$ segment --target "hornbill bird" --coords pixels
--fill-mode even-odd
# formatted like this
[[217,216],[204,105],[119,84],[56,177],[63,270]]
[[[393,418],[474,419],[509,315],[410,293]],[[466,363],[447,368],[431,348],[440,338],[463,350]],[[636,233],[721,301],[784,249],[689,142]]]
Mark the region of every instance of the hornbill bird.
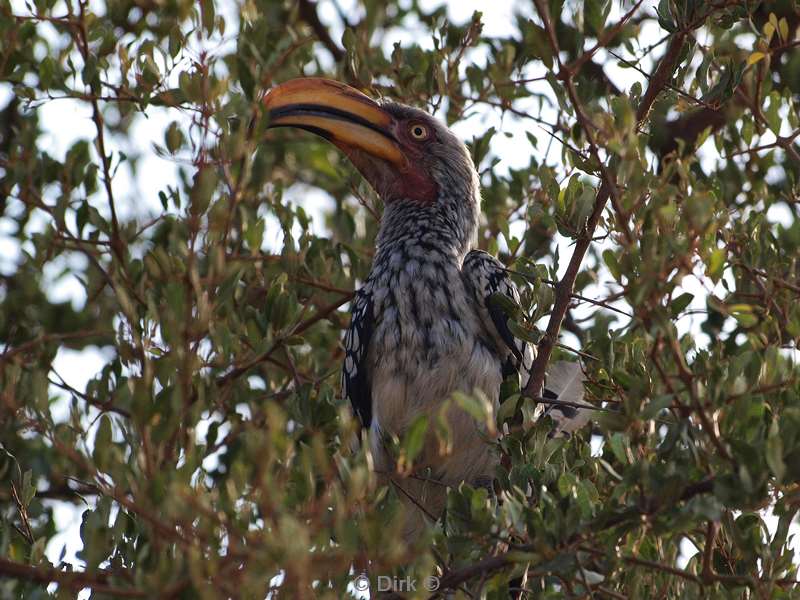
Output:
[[[519,294],[501,261],[476,248],[481,195],[478,174],[466,146],[442,124],[421,110],[391,102],[377,102],[343,83],[317,78],[300,78],[273,87],[263,99],[271,127],[295,127],[318,134],[343,151],[385,203],[371,272],[352,301],[352,320],[344,341],[343,390],[365,430],[375,469],[397,488],[399,496],[410,506],[404,532],[407,541],[416,538],[427,518],[436,519],[444,509],[447,487],[466,482],[474,486],[491,486],[499,458],[484,427],[457,405],[445,412],[452,438],[452,451],[441,455],[435,435],[429,432],[415,463],[415,472],[425,476],[398,477],[389,439],[401,438],[419,415],[426,415],[433,424],[445,401],[457,390],[469,394],[479,389],[498,408],[503,378],[519,372],[524,383],[536,349],[512,335],[506,315],[492,296],[499,293],[518,303]],[[578,402],[583,394],[579,366],[564,362],[549,370],[547,395]],[[552,404],[549,411],[558,433],[571,431],[586,422],[588,411]]]

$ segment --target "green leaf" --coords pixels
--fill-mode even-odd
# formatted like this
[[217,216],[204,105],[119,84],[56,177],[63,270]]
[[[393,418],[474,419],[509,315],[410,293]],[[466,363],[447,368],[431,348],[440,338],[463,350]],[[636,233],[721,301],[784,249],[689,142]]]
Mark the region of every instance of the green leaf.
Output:
[[514,337],[533,344],[538,344],[543,334],[542,332],[534,327],[530,327],[526,324],[519,323],[518,321],[513,320],[509,320],[507,324]]
[[621,433],[615,433],[608,438],[609,446],[617,461],[623,464],[628,464],[628,459],[626,449],[627,444],[624,435]]
[[477,389],[474,394],[467,394],[459,392],[454,392],[453,395],[457,405],[475,419],[478,423],[485,424],[489,430],[494,430],[494,414],[493,407],[484,394]]
[[24,507],[28,507],[36,494],[36,488],[32,480],[32,470],[26,470],[23,475],[22,484],[20,492],[20,499]]
[[207,35],[212,35],[214,28],[216,12],[215,9],[215,4],[214,0],[200,0],[200,10],[202,23]]
[[207,210],[218,181],[217,174],[213,168],[207,167],[203,167],[197,173],[195,179],[195,184],[192,188],[190,198],[191,202],[190,209],[192,213],[196,215],[204,213]]
[[594,503],[597,498],[597,492],[591,482],[587,480],[577,482],[575,489],[575,496],[580,512],[582,518],[588,520],[595,514]]
[[344,29],[342,37],[342,44],[347,52],[351,54],[356,52],[357,39],[354,31],[348,27]]
[[100,418],[93,446],[93,451],[92,455],[95,462],[101,470],[107,464],[106,459],[108,457],[109,451],[112,445],[112,426],[110,417],[104,413]]
[[670,33],[674,33],[677,29],[673,19],[669,0],[660,0],[659,6],[656,10],[659,25],[665,30]]
[[774,91],[768,96],[768,104],[764,114],[770,129],[775,135],[780,135],[781,126],[783,122],[779,112],[781,107],[781,100],[780,95]]
[[583,8],[584,14],[584,21],[589,25],[591,34],[596,35],[603,32],[606,20],[608,17],[611,7],[611,0],[598,0],[592,1],[584,2]]
[[783,444],[780,431],[777,420],[773,419],[766,440],[766,461],[771,471],[780,482],[786,475],[787,468],[783,458]]
[[605,263],[614,278],[618,281],[622,279],[621,268],[614,252],[610,250],[605,250],[602,255]]
[[524,41],[525,45],[529,50],[531,55],[541,60],[548,69],[552,69],[554,60],[553,51],[546,34],[545,30],[531,21],[527,21],[524,28],[525,36]]
[[[183,134],[176,122],[172,122],[165,133],[165,145],[170,153],[174,154],[183,146],[184,140]],[[164,206],[164,207],[166,211],[166,206]]]
[[[187,94],[182,85],[180,88],[171,88],[157,94],[150,99],[150,104],[157,106],[177,106],[188,101]],[[188,79],[183,83],[185,83],[191,87]]]
[[567,497],[572,496],[578,483],[576,478],[571,472],[566,472],[561,474],[557,482],[559,494],[563,497]]
[[673,317],[674,318],[681,314],[687,306],[691,303],[694,298],[694,295],[689,293],[683,293],[676,298],[671,301],[670,306],[670,311]]
[[734,304],[726,306],[732,316],[738,321],[741,326],[747,328],[755,326],[758,322],[758,317],[755,313],[755,310],[753,306],[745,304]]
[[256,253],[261,250],[265,228],[265,223],[264,219],[258,219],[255,223],[249,224],[245,230],[245,239],[251,252]]
[[415,418],[408,430],[404,436],[401,448],[402,450],[402,455],[410,466],[424,447],[426,437],[428,429],[428,417],[421,415]]
[[546,73],[546,79],[557,98],[560,109],[564,112],[571,115],[573,111],[571,105],[568,100],[566,92],[563,87],[556,78],[556,76],[551,72]]
[[489,151],[491,140],[496,132],[495,128],[491,127],[480,137],[474,137],[473,140],[472,147],[473,161],[476,166],[480,166],[487,155]]
[[488,304],[493,307],[499,308],[503,314],[512,319],[519,319],[522,315],[521,307],[510,297],[502,293],[496,292],[490,295]]
[[717,248],[711,254],[707,264],[706,275],[716,283],[721,277],[724,271],[727,255],[725,249]]

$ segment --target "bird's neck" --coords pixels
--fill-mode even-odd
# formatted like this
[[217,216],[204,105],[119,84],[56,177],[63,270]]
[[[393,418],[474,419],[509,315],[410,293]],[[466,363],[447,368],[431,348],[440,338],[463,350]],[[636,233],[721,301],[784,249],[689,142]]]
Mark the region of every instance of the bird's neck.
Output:
[[381,225],[376,242],[377,248],[376,263],[402,246],[417,245],[440,254],[450,256],[459,263],[476,242],[479,206],[479,198],[477,193],[470,193],[468,198],[441,194],[433,204],[425,204],[403,201],[394,201],[386,205],[381,221]]

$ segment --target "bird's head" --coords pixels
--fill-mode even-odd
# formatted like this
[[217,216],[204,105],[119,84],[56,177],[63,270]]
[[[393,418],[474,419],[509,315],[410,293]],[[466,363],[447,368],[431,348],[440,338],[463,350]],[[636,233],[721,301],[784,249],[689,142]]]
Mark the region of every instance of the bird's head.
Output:
[[477,206],[478,198],[477,174],[465,145],[442,124],[421,110],[390,102],[377,102],[351,87],[335,81],[317,78],[302,78],[288,81],[271,89],[264,98],[264,105],[269,114],[269,127],[297,127],[320,135],[341,149],[387,205],[400,202],[430,205],[457,199],[466,204]]

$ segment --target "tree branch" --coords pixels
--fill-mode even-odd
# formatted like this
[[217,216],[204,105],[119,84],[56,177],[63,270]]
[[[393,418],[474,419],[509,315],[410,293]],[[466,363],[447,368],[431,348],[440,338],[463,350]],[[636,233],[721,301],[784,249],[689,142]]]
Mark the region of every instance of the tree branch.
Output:
[[89,588],[96,592],[113,597],[120,597],[131,598],[146,597],[145,592],[132,588],[119,588],[109,584],[113,573],[101,570],[93,573],[87,572],[77,572],[63,571],[49,566],[35,566],[13,561],[0,557],[0,576],[10,577],[44,585],[54,583],[76,592],[85,588]]
[[[537,348],[537,356],[533,364],[529,381],[522,393],[532,397],[540,396],[544,380],[547,364],[558,337],[564,317],[567,311],[576,279],[580,270],[583,259],[592,241],[592,237],[612,191],[609,177],[604,177],[597,194],[593,211],[588,220],[584,235],[577,240],[574,251],[564,276],[555,288],[555,302],[545,334]],[[684,30],[673,35],[666,52],[650,81],[638,107],[636,116],[639,126],[645,121],[656,98],[669,81],[677,65],[686,35]],[[546,8],[542,0],[535,0],[540,16],[545,24],[550,39],[556,49],[555,34]],[[568,71],[566,77],[572,77]]]
[[321,22],[317,13],[316,4],[315,0],[298,0],[299,15],[304,22],[309,25],[319,40],[330,53],[336,62],[340,62],[347,54],[334,42],[327,29]]

